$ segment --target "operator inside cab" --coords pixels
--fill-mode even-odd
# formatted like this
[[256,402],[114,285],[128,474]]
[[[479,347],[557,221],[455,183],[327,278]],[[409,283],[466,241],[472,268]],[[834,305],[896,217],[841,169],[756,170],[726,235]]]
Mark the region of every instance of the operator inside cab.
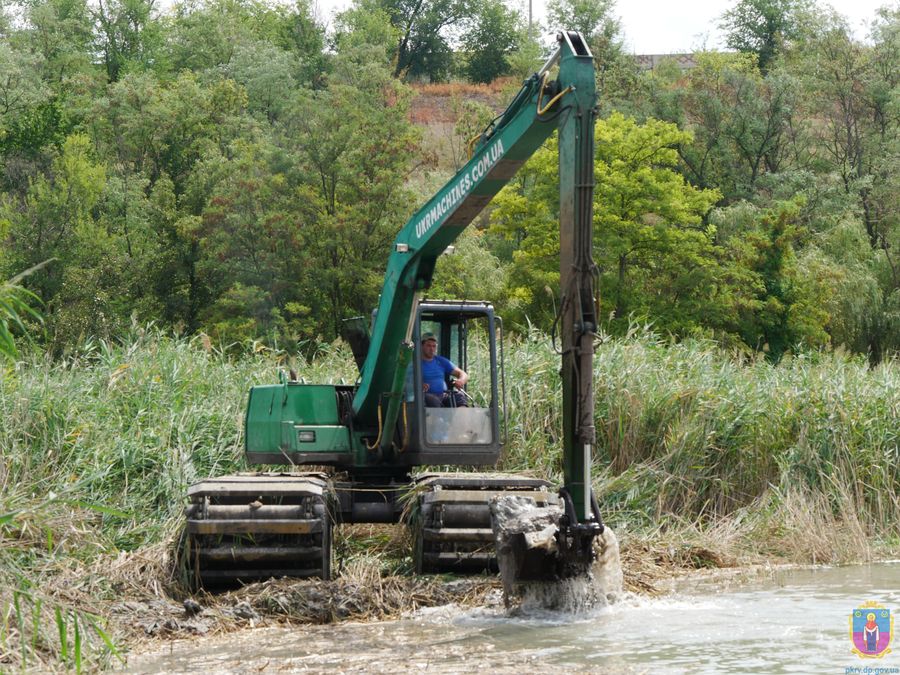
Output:
[[[421,366],[425,406],[430,407],[466,407],[466,395],[461,389],[469,380],[468,374],[448,359],[437,354],[438,345],[436,337],[432,332],[424,333],[421,340]],[[455,378],[452,390],[448,390],[447,381],[450,377]]]

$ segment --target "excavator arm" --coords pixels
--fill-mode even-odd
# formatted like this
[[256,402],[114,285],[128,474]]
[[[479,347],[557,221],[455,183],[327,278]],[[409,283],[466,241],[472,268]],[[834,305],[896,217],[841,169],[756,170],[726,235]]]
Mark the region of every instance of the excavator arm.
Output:
[[[594,442],[592,370],[593,345],[597,327],[597,307],[594,285],[597,270],[592,258],[594,126],[596,97],[593,58],[580,34],[567,31],[558,35],[559,48],[540,71],[527,80],[506,111],[477,139],[470,161],[406,223],[394,244],[372,333],[372,339],[353,404],[358,425],[371,425],[376,414],[384,416],[378,427],[393,430],[399,414],[404,373],[413,351],[412,337],[419,295],[430,286],[436,260],[555,129],[559,132],[560,239],[561,307],[558,324],[562,355],[564,484],[559,494],[564,513],[545,542],[536,545],[534,536],[519,531],[497,545],[506,583],[584,575],[593,560],[593,541],[604,529],[590,483],[591,452]],[[382,450],[388,450],[389,433],[379,439]],[[558,76],[551,82],[549,71],[558,64]]]
[[[559,130],[560,219],[562,310],[560,318],[564,385],[564,488],[579,523],[593,516],[588,475],[593,437],[591,371],[593,340],[597,324],[593,282],[596,273],[591,257],[593,179],[593,132],[596,100],[593,58],[580,33],[565,32],[558,34],[558,49],[540,71],[528,79],[506,110],[475,142],[470,160],[444,187],[412,216],[397,236],[389,259],[371,338],[353,403],[355,427],[392,429],[398,418],[405,370],[411,357],[413,325],[419,296],[430,286],[437,258],[459,235],[554,131]],[[390,442],[388,433],[380,439],[385,449]],[[557,79],[550,80],[551,70],[558,65]]]

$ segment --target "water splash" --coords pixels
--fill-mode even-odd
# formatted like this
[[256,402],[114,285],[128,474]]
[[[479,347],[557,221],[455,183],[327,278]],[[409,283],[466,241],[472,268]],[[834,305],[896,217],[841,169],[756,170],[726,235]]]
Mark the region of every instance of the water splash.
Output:
[[621,595],[623,578],[619,556],[618,542],[613,532],[608,527],[594,542],[596,560],[584,574],[563,579],[547,581],[523,581],[517,578],[516,561],[513,554],[513,539],[524,537],[530,547],[552,557],[557,553],[556,537],[562,512],[557,506],[539,507],[531,497],[503,496],[491,502],[492,522],[499,566],[504,587],[504,600],[507,608],[516,613],[526,613],[543,610],[570,613],[584,613],[607,606]]
[[598,557],[586,575],[554,581],[542,582],[531,582],[520,584],[517,590],[520,598],[517,613],[527,613],[539,610],[546,610],[567,613],[587,613],[610,605],[622,596],[623,584],[623,576],[620,564],[618,542],[611,529],[605,528],[603,534],[594,542]]

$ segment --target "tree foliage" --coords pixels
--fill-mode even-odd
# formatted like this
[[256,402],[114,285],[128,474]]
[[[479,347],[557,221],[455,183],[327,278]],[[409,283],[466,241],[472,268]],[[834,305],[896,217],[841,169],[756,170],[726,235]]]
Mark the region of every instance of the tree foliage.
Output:
[[[702,219],[719,196],[715,191],[694,189],[677,171],[676,145],[690,139],[674,125],[651,119],[641,125],[619,113],[596,123],[596,186],[594,208],[594,256],[601,269],[601,311],[609,325],[623,327],[633,318],[660,318],[673,333],[690,332],[701,324],[707,294],[713,293],[717,275],[713,246],[713,231],[705,226]],[[557,290],[559,256],[557,155],[554,141],[528,161],[519,180],[499,194],[492,218],[492,230],[518,242],[510,275],[510,297],[517,299],[520,321],[526,316],[533,322],[544,323],[553,318],[554,309],[545,289]]]
[[[499,0],[354,0],[327,31],[308,0],[184,0],[165,10],[154,0],[14,0],[0,16],[0,280],[52,258],[56,260],[2,291],[6,306],[33,320],[26,307],[40,306],[50,349],[63,352],[85,337],[115,337],[135,321],[153,321],[178,331],[206,333],[222,343],[261,339],[280,346],[331,340],[343,316],[368,313],[376,300],[392,239],[414,208],[466,160],[465,146],[503,107],[496,88],[435,87],[416,104],[416,81],[458,78],[480,83],[507,75],[527,78],[548,56],[540,31]],[[600,116],[596,149],[595,258],[599,264],[602,316],[609,331],[624,331],[638,319],[674,336],[703,335],[778,358],[796,348],[844,347],[878,361],[900,350],[900,66],[900,12],[879,10],[866,40],[857,38],[842,17],[807,0],[741,0],[722,17],[733,52],[698,52],[687,70],[673,61],[643,73],[626,49],[613,3],[606,0],[551,0],[551,22],[583,32],[596,58]],[[441,257],[430,293],[491,299],[511,318],[550,330],[557,308],[557,170],[553,141],[535,155],[474,229],[460,240],[457,255]],[[3,345],[23,328],[7,313]],[[450,157],[437,161],[436,142],[450,139]],[[409,120],[432,119],[424,129]]]
[[462,26],[474,13],[474,0],[379,0],[379,5],[390,18],[391,24],[397,28],[398,36],[394,54],[394,75],[415,79],[424,77],[438,82],[446,79],[450,71],[452,59],[452,49],[449,32]]
[[755,55],[760,69],[763,73],[767,73],[772,62],[792,41],[802,37],[804,20],[810,9],[810,4],[804,0],[738,0],[735,6],[723,14],[721,27],[726,33],[726,43],[729,48]]
[[520,37],[519,28],[519,18],[517,12],[508,9],[501,0],[485,0],[479,9],[472,26],[463,37],[462,44],[467,56],[465,70],[466,75],[470,81],[478,83],[490,83],[498,77],[509,74],[511,66],[509,56],[517,50]]

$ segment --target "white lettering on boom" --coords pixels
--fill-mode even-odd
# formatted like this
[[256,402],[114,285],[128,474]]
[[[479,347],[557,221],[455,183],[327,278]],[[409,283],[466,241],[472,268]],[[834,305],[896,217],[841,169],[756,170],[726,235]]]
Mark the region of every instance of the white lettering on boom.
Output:
[[487,175],[490,170],[503,155],[504,151],[502,140],[498,139],[467,172],[458,178],[456,182],[443,196],[440,200],[433,204],[415,224],[415,230],[417,238],[421,239],[448,213],[468,194],[475,185]]

